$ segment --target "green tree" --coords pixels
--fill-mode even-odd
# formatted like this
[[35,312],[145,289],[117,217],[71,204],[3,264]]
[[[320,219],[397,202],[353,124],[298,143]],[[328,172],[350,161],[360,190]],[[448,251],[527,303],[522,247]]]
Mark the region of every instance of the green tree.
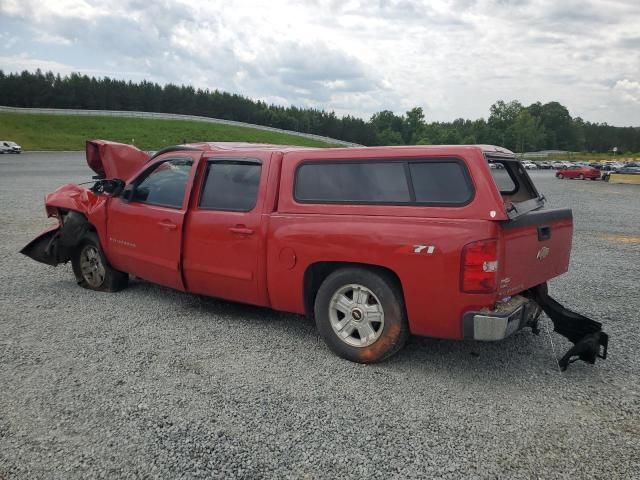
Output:
[[425,121],[424,123],[425,118],[422,107],[415,107],[407,112],[404,121],[403,138],[406,144],[415,144],[418,138],[420,138],[424,131]]
[[488,120],[488,124],[493,143],[512,149],[516,149],[517,140],[515,131],[513,127],[524,107],[516,100],[507,103],[501,100],[499,100],[490,107],[490,115]]
[[545,136],[540,120],[533,117],[527,109],[522,109],[519,113],[513,124],[507,129],[511,131],[509,135],[515,137],[515,151],[520,152],[538,150],[544,144]]

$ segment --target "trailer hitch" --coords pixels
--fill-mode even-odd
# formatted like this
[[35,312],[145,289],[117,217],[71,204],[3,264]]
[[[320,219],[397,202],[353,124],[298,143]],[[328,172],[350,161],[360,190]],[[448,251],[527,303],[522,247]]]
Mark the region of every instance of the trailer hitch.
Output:
[[574,345],[558,362],[561,371],[565,371],[570,363],[581,360],[594,365],[596,358],[606,359],[608,346],[608,335],[602,331],[602,324],[566,308],[549,296],[547,284],[543,283],[530,290],[532,298],[550,318],[554,325],[554,331],[570,340]]

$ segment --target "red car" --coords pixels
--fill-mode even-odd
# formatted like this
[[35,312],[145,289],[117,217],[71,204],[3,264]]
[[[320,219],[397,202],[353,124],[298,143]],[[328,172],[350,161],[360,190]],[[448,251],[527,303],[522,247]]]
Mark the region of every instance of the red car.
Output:
[[[409,334],[452,339],[500,340],[527,326],[537,331],[537,319],[543,308],[556,323],[556,330],[577,344],[562,361],[565,367],[573,356],[593,362],[597,356],[605,356],[607,337],[598,324],[565,309],[547,295],[545,282],[567,271],[572,241],[572,212],[568,209],[549,209],[520,163],[509,150],[485,146],[427,146],[321,149],[250,144],[204,143],[171,147],[151,156],[131,146],[102,141],[87,142],[87,163],[101,178],[89,189],[71,183],[46,196],[46,211],[60,222],[27,245],[21,252],[50,266],[70,261],[79,286],[100,291],[117,291],[127,286],[129,274],[174,289],[314,316],[319,331],[330,348],[343,358],[364,363],[382,360],[401,348]],[[488,162],[501,164],[502,169],[491,170]]]
[[582,166],[571,166],[566,168],[561,169],[556,172],[556,177],[560,179],[566,178],[569,179],[578,179],[582,180],[587,179],[596,180],[600,178],[601,172],[595,168]]

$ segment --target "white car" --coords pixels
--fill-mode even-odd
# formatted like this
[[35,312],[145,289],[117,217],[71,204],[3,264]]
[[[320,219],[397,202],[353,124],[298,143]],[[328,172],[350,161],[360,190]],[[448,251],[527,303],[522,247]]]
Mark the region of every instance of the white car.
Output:
[[534,163],[530,162],[523,162],[522,164],[525,168],[526,169],[537,169],[538,167]]
[[12,141],[0,141],[0,154],[9,153],[14,153],[18,154],[22,152],[21,146]]

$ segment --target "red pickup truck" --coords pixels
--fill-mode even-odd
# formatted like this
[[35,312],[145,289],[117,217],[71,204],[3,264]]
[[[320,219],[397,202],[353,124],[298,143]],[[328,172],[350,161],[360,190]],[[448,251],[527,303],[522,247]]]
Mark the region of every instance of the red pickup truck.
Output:
[[[608,337],[601,330],[601,324],[566,309],[547,296],[546,282],[568,270],[572,238],[572,214],[570,209],[549,209],[513,152],[494,146],[422,146],[322,149],[253,144],[203,143],[169,147],[151,156],[134,147],[100,140],[87,142],[87,163],[98,175],[95,184],[88,189],[71,183],[46,196],[46,211],[60,223],[30,242],[21,252],[50,266],[71,261],[76,279],[83,288],[114,292],[127,286],[129,274],[174,289],[314,316],[320,334],[335,353],[350,360],[364,363],[382,360],[400,349],[409,334],[452,339],[500,340],[528,325],[534,332],[542,309],[554,320],[555,329],[576,344],[560,362],[563,367],[576,358],[593,363],[597,356],[605,358]],[[499,163],[503,168],[491,169],[489,163]]]

